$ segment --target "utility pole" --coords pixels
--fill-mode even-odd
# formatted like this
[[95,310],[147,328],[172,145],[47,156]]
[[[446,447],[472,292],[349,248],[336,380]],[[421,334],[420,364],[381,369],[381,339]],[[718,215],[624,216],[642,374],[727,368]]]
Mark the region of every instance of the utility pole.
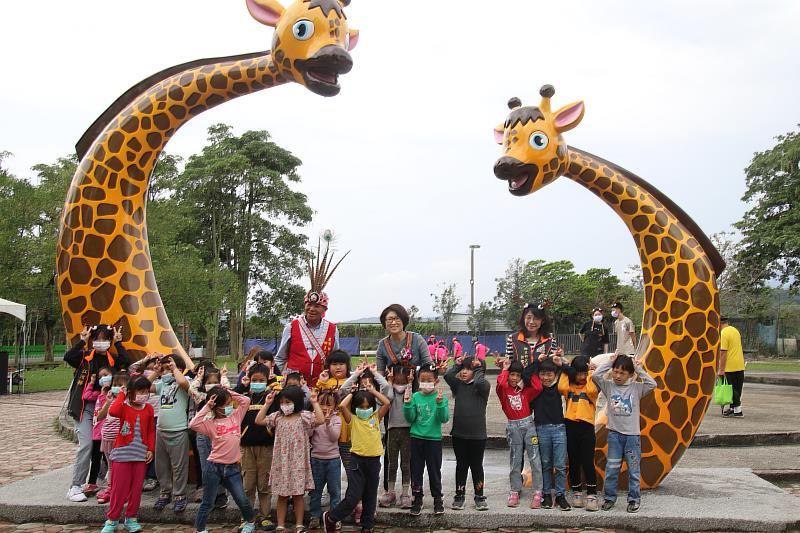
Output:
[[471,294],[470,301],[470,314],[474,315],[475,308],[474,293],[474,250],[480,248],[480,245],[473,244],[469,245],[470,251],[470,266],[471,270],[470,279],[470,290]]

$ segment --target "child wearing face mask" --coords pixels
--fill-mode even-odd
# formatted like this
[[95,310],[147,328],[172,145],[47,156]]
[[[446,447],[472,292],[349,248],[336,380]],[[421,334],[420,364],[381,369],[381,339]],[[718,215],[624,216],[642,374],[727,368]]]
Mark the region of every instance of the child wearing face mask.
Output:
[[444,514],[444,509],[441,478],[442,452],[442,438],[441,425],[449,420],[448,400],[439,389],[438,393],[436,387],[439,381],[437,367],[433,365],[419,367],[418,374],[419,390],[413,394],[410,387],[405,390],[403,411],[406,419],[410,424],[410,465],[413,500],[410,513],[414,516],[420,515],[423,505],[423,472],[427,468],[429,479],[430,490],[434,500],[434,514]]
[[[97,420],[102,423],[101,434],[101,451],[105,456],[107,464],[111,465],[110,454],[120,429],[120,422],[119,418],[112,416],[109,412],[110,407],[121,391],[127,386],[130,379],[129,374],[123,370],[116,372],[112,375],[111,383],[103,386],[101,398],[102,404],[96,415]],[[107,503],[110,499],[113,480],[113,472],[109,469],[106,488],[97,492],[97,500],[99,504]]]
[[[227,376],[227,371],[224,372],[216,367],[210,360],[198,365],[195,378],[190,382],[189,391],[190,396],[194,403],[195,413],[200,411],[204,406],[210,390],[219,386],[229,389],[229,382]],[[202,474],[205,470],[208,456],[211,452],[211,441],[207,436],[191,431],[190,438],[194,435],[200,469],[200,476],[196,476],[198,481],[195,499],[202,501],[202,496],[197,492],[202,492],[204,488]],[[224,486],[220,486],[215,502],[215,507],[223,508],[228,502],[227,492]]]
[[124,526],[129,533],[143,530],[137,518],[146,466],[154,458],[155,440],[155,428],[152,408],[147,402],[151,385],[148,379],[140,376],[131,380],[126,389],[122,387],[108,410],[110,416],[116,417],[120,422],[120,427],[109,456],[111,463],[113,482],[107,519],[100,533],[113,533],[122,517],[123,507],[126,503]]
[[[92,451],[88,483],[82,487],[83,493],[87,496],[91,496],[98,492],[97,480],[104,457],[101,449],[103,420],[98,419],[97,415],[105,401],[105,393],[102,388],[110,386],[112,378],[112,371],[108,366],[100,368],[97,375],[92,375],[88,381],[84,389],[83,396],[84,401],[89,402],[94,402],[95,406],[93,417],[92,442]],[[95,390],[95,384],[100,386],[99,390]]]
[[331,533],[337,530],[339,522],[354,511],[358,502],[363,502],[363,511],[361,529],[362,533],[373,532],[381,465],[381,457],[384,452],[381,436],[380,423],[389,410],[391,404],[388,398],[378,391],[370,382],[363,389],[359,389],[354,385],[351,391],[338,406],[345,421],[350,427],[352,445],[351,452],[351,472],[345,497],[336,507],[323,514],[322,521],[325,531]]
[[[341,398],[344,384],[349,378],[351,373],[350,366],[350,356],[345,350],[333,350],[326,359],[325,364],[325,370],[321,373],[316,385],[319,391],[331,390]],[[350,440],[350,434],[348,425],[344,423],[341,413],[337,413],[341,422],[341,429],[338,442],[339,448],[339,455],[346,471],[346,475],[349,475],[348,470],[351,443]]]
[[188,459],[189,441],[188,428],[189,382],[185,376],[186,363],[180,356],[170,355],[161,358],[161,378],[153,384],[152,390],[160,396],[160,407],[156,437],[156,471],[160,487],[160,494],[154,505],[155,511],[161,511],[174,499],[173,512],[179,513],[185,510],[187,504],[186,487],[187,489],[189,463]]
[[484,364],[478,358],[469,356],[458,360],[446,372],[444,378],[452,390],[454,401],[453,423],[451,432],[453,449],[456,456],[456,493],[451,508],[459,510],[464,508],[467,474],[471,471],[474,493],[475,508],[479,511],[489,510],[484,492],[484,481],[483,458],[487,439],[486,424],[486,408],[491,390],[491,385],[485,378]]
[[[271,506],[270,470],[273,452],[274,436],[266,427],[255,423],[256,416],[266,402],[267,395],[277,382],[268,365],[257,363],[250,367],[234,391],[247,395],[251,403],[242,421],[240,445],[242,458],[241,463],[245,494],[254,505],[258,501],[259,515],[256,519],[257,529],[268,530],[275,528],[270,520]],[[278,404],[274,403],[268,409],[267,414],[278,411]]]
[[[122,370],[128,367],[130,360],[122,343],[122,328],[112,328],[106,325],[87,326],[79,334],[77,342],[64,356],[64,361],[74,368],[72,383],[67,398],[67,412],[75,421],[75,428],[79,443],[76,455],[71,486],[67,493],[67,498],[73,502],[82,502],[88,500],[82,489],[86,482],[90,469],[93,445],[93,416],[97,401],[84,399],[84,393],[91,376],[97,376],[100,367],[108,366],[114,370]],[[91,386],[94,391],[100,391],[100,384],[96,382]]]
[[330,509],[336,508],[340,500],[341,490],[341,462],[339,453],[338,442],[342,426],[342,420],[336,411],[337,403],[337,396],[333,390],[327,389],[319,393],[318,401],[322,410],[325,421],[314,428],[311,438],[311,467],[314,480],[314,488],[310,494],[310,516],[309,529],[319,529],[322,512],[321,507],[321,501],[323,490],[326,486],[330,497]]
[[398,465],[398,455],[401,474],[402,490],[399,501],[401,510],[411,508],[410,485],[410,428],[411,424],[405,417],[403,410],[403,398],[407,389],[413,386],[413,370],[405,366],[398,364],[391,367],[387,372],[386,376],[392,387],[386,396],[391,400],[391,406],[386,419],[388,423],[386,439],[387,457],[386,456],[387,467],[384,472],[386,479],[385,486],[386,490],[379,500],[380,507],[390,507],[398,501],[395,491]]
[[241,457],[240,447],[241,423],[250,405],[250,399],[217,385],[209,390],[205,404],[190,422],[189,426],[200,435],[206,436],[211,442],[211,451],[204,468],[203,498],[195,518],[195,531],[202,533],[208,533],[205,528],[209,513],[213,508],[219,486],[223,485],[230,493],[240,510],[244,521],[240,533],[253,533],[255,529],[254,511],[249,500],[245,494],[239,464]]
[[[131,365],[130,373],[139,373],[150,381],[154,381],[157,373],[157,356],[149,355]],[[146,492],[154,490],[158,485],[155,467],[155,461],[152,461],[148,464],[142,491]],[[154,409],[154,419],[157,426],[160,404],[160,396],[155,394],[150,394],[148,402]]]
[[[303,496],[305,492],[314,488],[314,484],[310,460],[310,435],[314,426],[324,423],[324,415],[318,403],[316,390],[312,390],[310,401],[313,408],[313,413],[303,409],[305,396],[299,386],[288,386],[276,395],[275,391],[271,391],[256,418],[255,423],[274,430],[275,439],[270,474],[271,492],[278,495],[277,510],[277,530],[283,532],[288,504],[288,499],[292,497],[295,517],[295,528],[297,533],[303,532],[304,504]],[[269,409],[277,397],[280,410],[267,415]]]

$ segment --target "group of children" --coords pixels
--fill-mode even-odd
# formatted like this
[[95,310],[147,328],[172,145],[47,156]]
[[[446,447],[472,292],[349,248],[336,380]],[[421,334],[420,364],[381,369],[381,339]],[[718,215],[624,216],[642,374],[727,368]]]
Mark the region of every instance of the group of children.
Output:
[[[255,354],[234,378],[207,360],[190,369],[183,357],[154,355],[131,364],[129,370],[103,365],[81,382],[83,403],[94,402],[91,465],[87,484],[78,488],[85,494],[97,493],[98,503],[111,502],[102,533],[114,532],[121,519],[127,531],[141,531],[137,518],[142,489],[157,484],[161,490],[153,508],[161,510],[171,503],[175,513],[186,509],[190,447],[201,465],[202,497],[195,521],[196,532],[204,532],[210,511],[226,504],[229,493],[244,517],[239,531],[284,530],[290,503],[293,507],[295,533],[304,533],[305,493],[310,493],[310,527],[336,531],[350,514],[365,532],[373,530],[376,507],[398,506],[420,516],[423,508],[423,475],[426,469],[435,515],[444,513],[442,478],[442,425],[450,419],[449,401],[439,384],[441,375],[451,390],[454,403],[451,437],[456,460],[455,492],[451,509],[464,510],[467,478],[471,472],[476,510],[485,510],[483,458],[487,440],[486,410],[491,388],[485,376],[485,363],[473,356],[458,356],[453,363],[411,368],[398,363],[380,373],[365,361],[351,372],[349,354],[336,349],[325,359],[325,370],[311,388],[299,373],[281,376],[269,351]],[[510,450],[510,507],[519,506],[524,456],[528,456],[532,477],[531,508],[558,506],[567,511],[565,470],[569,456],[572,505],[597,510],[594,458],[594,415],[598,390],[608,397],[609,446],[603,509],[612,508],[616,497],[616,481],[623,456],[629,462],[629,511],[638,510],[639,399],[656,384],[632,359],[621,356],[598,367],[581,355],[568,364],[560,355],[541,354],[525,367],[519,361],[503,360],[496,391],[508,420],[507,433]],[[99,354],[110,363],[109,347],[95,339],[91,350],[81,351],[90,361]],[[103,461],[110,465],[106,489],[96,485]],[[277,496],[276,526],[270,521],[272,495]],[[321,502],[326,486],[331,509],[323,514]],[[378,498],[382,460],[386,463],[383,493]],[[342,499],[341,478],[343,464],[348,482]],[[398,466],[402,475],[399,495],[396,487]]]

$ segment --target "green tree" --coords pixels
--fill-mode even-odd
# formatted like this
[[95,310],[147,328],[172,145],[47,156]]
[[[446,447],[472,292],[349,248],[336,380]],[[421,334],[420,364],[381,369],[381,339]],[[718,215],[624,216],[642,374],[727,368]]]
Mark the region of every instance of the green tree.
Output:
[[480,335],[485,334],[490,323],[497,318],[498,314],[491,304],[487,302],[481,302],[477,308],[472,312],[468,319],[468,327],[473,334]]
[[734,234],[729,232],[719,232],[710,236],[712,242],[720,253],[726,264],[726,269],[717,277],[721,314],[739,318],[746,317],[761,318],[766,316],[770,303],[770,291],[765,285],[766,270],[754,270],[745,262],[741,260],[743,242],[735,240]]
[[[209,127],[209,143],[199,155],[192,156],[176,182],[176,197],[189,208],[198,223],[197,242],[201,248],[203,261],[212,272],[229,271],[236,278],[236,290],[228,292],[227,300],[232,356],[239,357],[242,351],[244,327],[249,295],[257,288],[258,309],[264,313],[268,307],[283,318],[300,310],[302,303],[297,286],[286,281],[299,278],[303,271],[307,237],[296,230],[310,222],[312,214],[305,195],[292,190],[288,184],[301,181],[296,170],[302,162],[286,150],[273,143],[266,131],[249,131],[240,136],[234,136],[229,125],[220,124]],[[215,313],[210,318],[207,334],[208,345],[213,346],[219,323],[219,314]]]
[[460,298],[456,294],[456,283],[450,284],[443,284],[440,294],[431,294],[434,300],[433,310],[438,313],[442,321],[443,331],[445,335],[449,332],[449,325],[452,319],[452,316],[460,302]]
[[523,291],[523,277],[525,270],[525,262],[520,258],[515,258],[510,261],[503,277],[495,279],[496,285],[496,295],[492,304],[497,313],[504,321],[509,328],[513,329],[517,327],[518,316],[522,307],[524,301],[522,293]]
[[791,132],[776,137],[777,143],[772,149],[755,154],[745,171],[747,189],[741,200],[753,205],[736,225],[743,235],[741,246],[736,256],[745,268],[762,275],[760,281],[776,278],[783,284],[788,284],[793,289],[800,288],[800,212],[798,205],[800,197],[800,132]]

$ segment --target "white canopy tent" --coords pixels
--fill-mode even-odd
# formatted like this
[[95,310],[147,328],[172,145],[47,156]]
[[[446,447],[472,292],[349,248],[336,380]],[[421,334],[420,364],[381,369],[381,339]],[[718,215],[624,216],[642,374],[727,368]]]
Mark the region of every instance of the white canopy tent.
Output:
[[[27,335],[26,322],[26,307],[24,304],[20,304],[0,298],[0,313],[4,313],[9,314],[17,318],[23,322],[22,363],[22,371],[24,372],[27,360],[26,353]],[[11,385],[12,385],[11,379],[9,376],[9,393],[12,389]],[[24,392],[24,377],[23,375],[22,388],[22,392]]]

